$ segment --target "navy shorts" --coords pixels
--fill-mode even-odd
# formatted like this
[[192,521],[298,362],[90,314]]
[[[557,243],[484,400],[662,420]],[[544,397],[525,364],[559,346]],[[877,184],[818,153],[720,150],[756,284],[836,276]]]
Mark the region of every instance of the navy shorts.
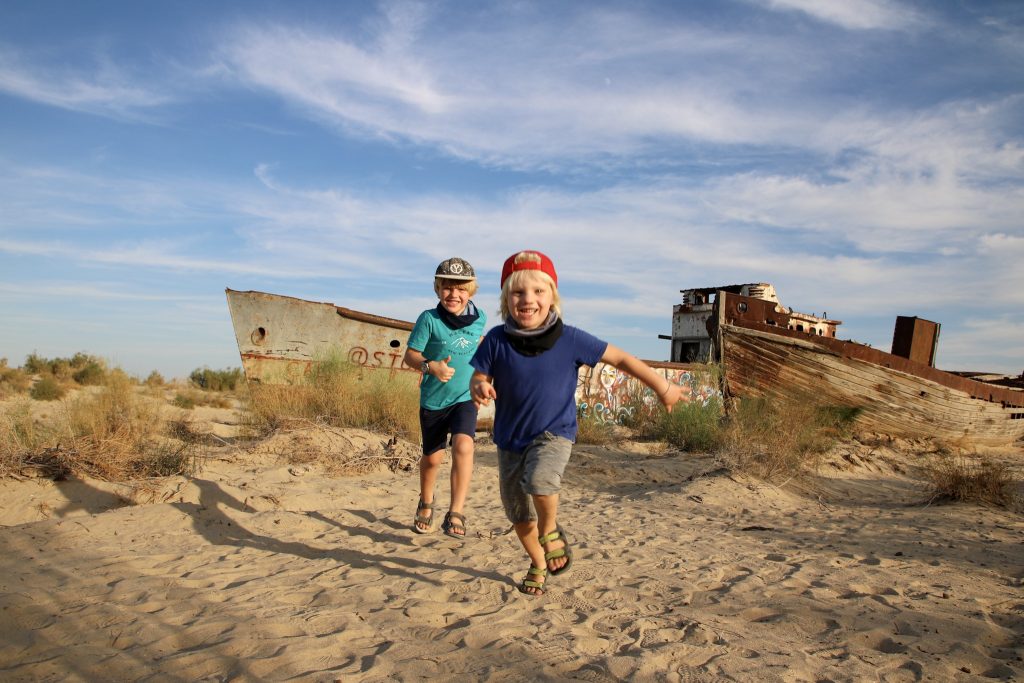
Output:
[[449,435],[464,434],[474,439],[477,420],[477,409],[472,401],[461,402],[440,410],[432,410],[420,407],[420,420],[423,449],[423,455],[429,455],[446,447],[446,441],[450,445]]

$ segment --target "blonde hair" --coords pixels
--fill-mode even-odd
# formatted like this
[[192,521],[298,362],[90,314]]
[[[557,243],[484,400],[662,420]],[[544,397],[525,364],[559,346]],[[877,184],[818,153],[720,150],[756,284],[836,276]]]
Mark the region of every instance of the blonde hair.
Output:
[[478,283],[476,279],[468,280],[459,280],[440,278],[435,278],[434,283],[434,291],[440,298],[440,291],[443,287],[460,288],[465,289],[471,298],[478,291]]
[[502,287],[499,313],[503,321],[509,316],[509,307],[508,302],[512,289],[520,287],[524,280],[535,277],[546,283],[551,289],[553,294],[551,308],[561,318],[560,298],[557,286],[553,279],[546,273],[539,270],[519,270],[511,273],[506,279]]

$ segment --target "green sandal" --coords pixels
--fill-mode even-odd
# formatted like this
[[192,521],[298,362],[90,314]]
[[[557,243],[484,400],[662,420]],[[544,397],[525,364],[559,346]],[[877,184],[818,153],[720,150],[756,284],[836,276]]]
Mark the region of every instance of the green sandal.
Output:
[[544,586],[545,582],[543,581],[538,582],[529,578],[531,576],[547,577],[548,572],[547,568],[538,568],[531,565],[527,573],[527,576],[518,584],[517,588],[520,592],[533,597],[539,597],[545,594],[546,590]]
[[565,545],[561,548],[545,553],[545,561],[548,562],[553,559],[565,557],[567,562],[559,568],[550,570],[551,575],[558,575],[568,570],[572,563],[572,551],[565,533],[560,527],[556,527],[556,530],[538,538],[539,542],[543,546],[551,542],[558,540],[562,540]]
[[[434,503],[426,503],[421,500],[419,500],[414,521],[413,530],[417,533],[426,534],[434,532],[434,516],[433,512],[434,508]],[[430,510],[432,514],[429,517],[420,515],[421,510]],[[425,529],[420,527],[421,524],[426,525]]]

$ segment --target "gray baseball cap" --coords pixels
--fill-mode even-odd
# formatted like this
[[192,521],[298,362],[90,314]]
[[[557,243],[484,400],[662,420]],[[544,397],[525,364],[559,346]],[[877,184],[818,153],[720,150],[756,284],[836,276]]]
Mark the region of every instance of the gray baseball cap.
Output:
[[438,266],[435,273],[435,278],[467,281],[476,279],[474,269],[468,261],[457,257],[453,257],[441,262]]

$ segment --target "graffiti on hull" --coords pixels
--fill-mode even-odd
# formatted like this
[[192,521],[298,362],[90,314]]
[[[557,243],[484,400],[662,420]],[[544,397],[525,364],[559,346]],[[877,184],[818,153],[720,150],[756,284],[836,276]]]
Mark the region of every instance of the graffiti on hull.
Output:
[[[576,394],[576,399],[581,417],[593,419],[599,423],[624,424],[634,417],[639,409],[653,409],[660,405],[657,395],[640,381],[608,364],[600,363],[595,367],[583,366],[580,370]],[[722,403],[717,376],[712,366],[696,364],[686,366],[674,365],[653,368],[660,374],[683,389],[682,403],[717,407],[720,411]]]

